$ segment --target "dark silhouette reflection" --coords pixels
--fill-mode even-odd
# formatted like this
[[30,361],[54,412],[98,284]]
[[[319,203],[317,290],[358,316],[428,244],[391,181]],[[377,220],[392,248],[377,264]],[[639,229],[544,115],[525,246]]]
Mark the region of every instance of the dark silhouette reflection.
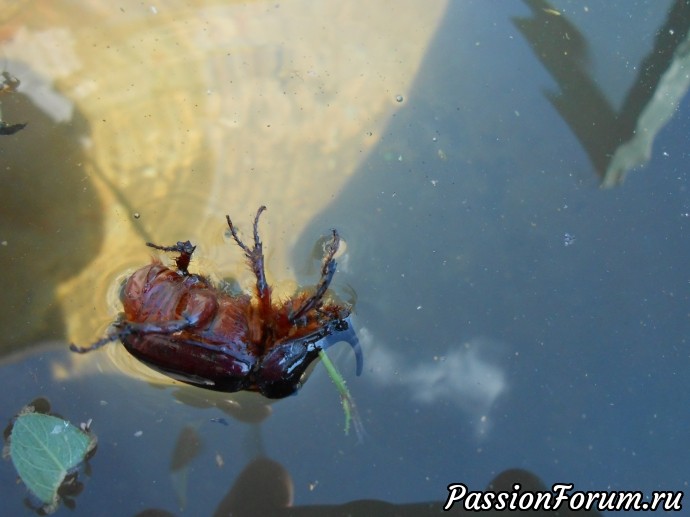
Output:
[[[213,515],[217,517],[232,515],[238,516],[247,515],[265,515],[287,509],[291,506],[293,498],[293,484],[289,473],[281,464],[266,457],[259,457],[248,464],[240,474],[233,485],[221,501]],[[257,489],[263,485],[264,489]]]
[[[289,473],[281,464],[266,457],[258,457],[245,467],[213,513],[214,517],[263,515],[292,516],[376,516],[380,517],[397,516],[428,516],[441,514],[446,501],[439,501],[404,504],[395,504],[377,500],[361,500],[335,505],[292,506],[293,486]],[[519,469],[511,469],[503,472],[493,479],[486,489],[496,492],[511,492],[516,483],[520,484],[522,492],[549,491],[544,483],[533,473]],[[529,516],[556,516],[565,517],[577,515],[596,516],[602,515],[596,510],[574,512],[560,507],[558,511],[483,511],[482,515],[494,516],[518,513]],[[149,509],[137,514],[137,517],[174,515],[163,510]],[[457,503],[447,513],[451,515],[468,515],[477,513],[463,510],[461,504]]]
[[0,241],[2,248],[0,267],[4,273],[3,288],[0,294],[0,325],[3,331],[0,337],[0,356],[24,347],[29,343],[62,336],[64,323],[55,295],[56,286],[77,274],[92,260],[101,245],[102,211],[100,200],[83,168],[86,157],[82,142],[89,133],[88,123],[76,112],[70,122],[57,123],[20,90],[9,95],[2,95],[2,120],[27,122],[25,130],[0,140],[0,153],[2,157],[2,187],[0,194]]
[[677,103],[687,90],[687,79],[674,72],[674,64],[688,60],[688,31],[690,27],[690,1],[676,0],[669,11],[665,24],[658,29],[653,48],[638,67],[638,74],[619,111],[613,108],[589,73],[587,58],[587,43],[580,31],[562,14],[558,16],[546,0],[523,0],[533,11],[533,18],[515,18],[513,22],[526,38],[537,56],[560,86],[560,93],[546,92],[546,96],[575,134],[587,153],[602,181],[602,186],[613,186],[621,182],[629,169],[648,161],[654,136],[670,117]]

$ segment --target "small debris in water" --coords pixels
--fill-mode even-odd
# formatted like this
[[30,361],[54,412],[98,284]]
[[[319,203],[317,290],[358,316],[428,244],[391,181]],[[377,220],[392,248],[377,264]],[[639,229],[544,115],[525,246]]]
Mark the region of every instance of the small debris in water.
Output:
[[80,429],[85,432],[89,432],[90,431],[93,420],[91,417],[87,422],[84,422],[80,423]]
[[134,436],[137,438],[141,437],[143,435],[143,431],[139,430],[134,433]]
[[575,242],[575,236],[571,234],[567,233],[565,233],[563,242],[566,247],[573,245]]

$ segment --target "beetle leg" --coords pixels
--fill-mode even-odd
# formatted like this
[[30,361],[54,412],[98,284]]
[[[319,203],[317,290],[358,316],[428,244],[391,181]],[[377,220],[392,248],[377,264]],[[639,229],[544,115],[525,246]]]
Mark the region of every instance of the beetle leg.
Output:
[[86,347],[81,347],[71,343],[70,348],[71,351],[83,354],[99,348],[113,341],[121,340],[131,333],[128,322],[124,320],[124,315],[121,314],[116,321],[112,324],[112,328],[117,329],[109,333],[106,336]]
[[146,322],[138,323],[126,321],[121,321],[115,324],[116,328],[122,328],[119,331],[108,334],[103,338],[86,347],[80,347],[74,344],[70,344],[70,350],[79,353],[86,353],[97,349],[113,341],[122,340],[129,335],[133,334],[142,333],[170,334],[184,329],[195,323],[193,320],[187,318],[180,320],[174,320],[162,322]]
[[101,347],[110,342],[120,339],[129,333],[125,330],[116,333],[110,334],[88,346],[84,347],[80,347],[72,343],[70,345],[70,350],[81,354],[89,352],[97,349]]
[[336,230],[332,229],[333,237],[331,241],[326,247],[326,253],[324,257],[320,280],[313,295],[306,299],[298,310],[291,314],[289,320],[293,323],[310,311],[319,306],[324,295],[330,284],[336,269],[336,264],[334,256],[339,247],[340,237]]
[[149,242],[146,243],[146,245],[155,249],[168,252],[175,252],[180,254],[175,260],[177,268],[182,274],[184,276],[189,276],[188,268],[192,255],[196,247],[189,241],[181,242],[183,241],[178,241],[174,246],[162,246]]
[[265,320],[272,310],[271,303],[270,288],[266,280],[264,265],[264,257],[262,249],[262,243],[259,236],[258,227],[259,218],[262,212],[266,210],[266,206],[261,206],[258,210],[253,223],[254,246],[250,249],[239,237],[229,215],[225,215],[232,236],[236,243],[244,252],[249,262],[257,281],[256,285],[257,295],[260,301],[261,314]]

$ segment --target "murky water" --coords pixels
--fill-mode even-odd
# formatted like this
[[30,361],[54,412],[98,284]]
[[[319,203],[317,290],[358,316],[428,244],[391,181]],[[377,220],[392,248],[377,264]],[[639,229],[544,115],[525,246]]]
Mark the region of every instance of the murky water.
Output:
[[[657,136],[649,163],[632,171],[618,188],[599,190],[613,146],[625,142],[623,126],[583,137],[579,115],[631,109],[628,93],[640,82],[638,68],[658,42],[657,32],[687,28],[684,11],[671,2],[513,2],[490,8],[486,2],[425,3],[415,2],[168,2],[164,5],[90,2],[13,3],[2,10],[0,37],[6,70],[23,82],[16,93],[1,96],[2,121],[29,123],[23,131],[1,138],[0,263],[3,267],[1,413],[7,420],[34,397],[48,397],[54,410],[75,423],[91,419],[100,444],[75,511],[85,515],[132,515],[153,507],[176,514],[211,515],[219,509],[258,508],[268,493],[290,495],[295,508],[372,499],[404,504],[446,500],[448,483],[461,482],[480,490],[502,471],[517,467],[534,473],[546,483],[573,482],[578,490],[681,490],[688,481],[683,418],[687,404],[688,267],[687,100],[681,94],[675,114]],[[261,224],[269,277],[279,294],[316,281],[323,237],[335,226],[345,240],[333,289],[355,303],[355,323],[365,354],[365,372],[357,378],[349,346],[330,349],[359,406],[367,434],[364,443],[344,434],[340,399],[319,365],[298,395],[271,404],[252,394],[223,395],[176,385],[139,367],[118,344],[79,358],[66,349],[70,341],[86,345],[101,336],[118,311],[119,282],[152,256],[144,241],[166,244],[188,239],[198,245],[192,267],[215,278],[232,277],[247,289],[252,282],[240,253],[226,236],[225,214],[248,236],[256,208],[267,204]],[[0,470],[0,498],[21,515],[24,492],[9,461]],[[641,94],[638,115],[650,98]]]

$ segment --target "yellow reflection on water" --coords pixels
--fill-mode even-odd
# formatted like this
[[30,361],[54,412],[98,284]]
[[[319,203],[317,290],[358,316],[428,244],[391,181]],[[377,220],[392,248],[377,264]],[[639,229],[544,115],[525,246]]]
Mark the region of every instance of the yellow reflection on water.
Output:
[[[0,36],[8,70],[24,82],[18,89],[52,118],[54,124],[68,124],[77,115],[85,120],[86,131],[75,136],[84,155],[74,192],[88,184],[102,212],[60,231],[77,233],[95,227],[90,262],[57,284],[54,298],[41,302],[59,304],[68,341],[86,344],[95,340],[118,309],[109,295],[125,273],[148,262],[151,251],[143,245],[146,239],[165,245],[188,239],[199,245],[193,269],[235,276],[247,287],[250,281],[239,251],[224,238],[226,213],[247,234],[258,205],[269,206],[261,224],[269,277],[279,281],[293,278],[287,257],[301,230],[335,197],[382,134],[392,113],[408,102],[411,84],[444,10],[446,2],[419,2],[415,0],[367,1],[211,2],[168,1],[156,8],[140,2],[92,2],[28,2],[3,18]],[[33,129],[29,125],[20,137],[31,140]],[[56,261],[48,249],[39,260]],[[25,343],[32,339],[30,329],[20,336]],[[60,149],[43,149],[50,153],[60,160]],[[69,204],[70,189],[58,201]],[[89,245],[69,250],[75,256]],[[39,307],[35,308],[37,318],[45,317]],[[324,221],[324,233],[333,224]]]

